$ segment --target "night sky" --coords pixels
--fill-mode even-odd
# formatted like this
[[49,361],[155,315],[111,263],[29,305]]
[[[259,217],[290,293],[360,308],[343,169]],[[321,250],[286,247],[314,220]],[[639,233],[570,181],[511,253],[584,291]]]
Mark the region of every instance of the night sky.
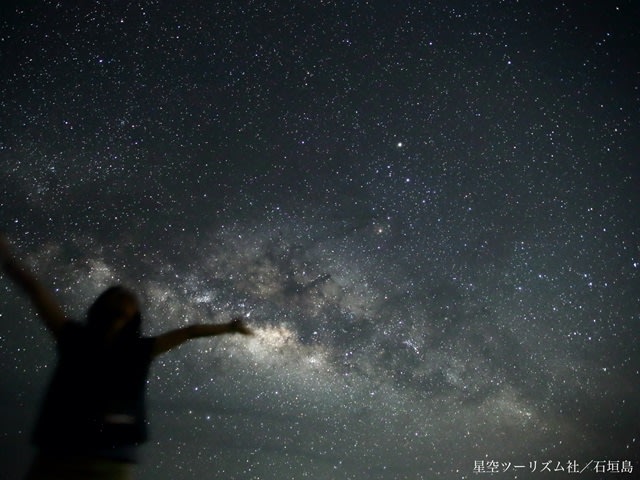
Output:
[[[640,471],[640,53],[640,5],[635,1],[329,1],[132,1],[60,2],[3,2],[0,29],[0,223],[18,254],[59,297],[71,317],[82,320],[91,301],[107,286],[121,282],[139,293],[149,336],[194,322],[223,321],[244,314],[256,337],[199,339],[156,359],[149,380],[150,441],[142,450],[138,479],[428,479],[565,477],[569,460],[588,468],[579,478],[593,478],[597,460],[610,471],[627,460]],[[54,344],[25,298],[4,276],[0,280],[0,477],[20,477],[34,453],[28,438],[55,359]],[[498,461],[500,475],[473,474]]]

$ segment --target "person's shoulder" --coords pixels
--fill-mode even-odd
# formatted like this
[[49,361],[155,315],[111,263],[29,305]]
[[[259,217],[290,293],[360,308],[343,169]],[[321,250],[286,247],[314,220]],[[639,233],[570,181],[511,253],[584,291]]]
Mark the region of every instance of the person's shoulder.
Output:
[[137,350],[141,356],[146,360],[151,361],[153,357],[153,350],[156,339],[155,337],[143,336],[138,339],[138,345]]
[[61,328],[60,335],[79,334],[86,334],[86,325],[83,324],[73,319],[68,319]]
[[63,325],[58,333],[57,338],[57,342],[59,346],[64,346],[70,343],[74,343],[85,339],[87,335],[87,329],[85,325],[75,320],[69,319]]

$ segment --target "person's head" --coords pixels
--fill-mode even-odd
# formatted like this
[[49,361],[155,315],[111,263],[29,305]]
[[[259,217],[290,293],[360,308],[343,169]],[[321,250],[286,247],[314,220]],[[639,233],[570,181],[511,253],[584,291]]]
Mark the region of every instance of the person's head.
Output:
[[138,300],[136,296],[129,290],[119,285],[110,287],[101,294],[98,297],[89,308],[87,316],[87,326],[96,337],[110,340],[116,337],[139,337],[141,334],[141,318]]

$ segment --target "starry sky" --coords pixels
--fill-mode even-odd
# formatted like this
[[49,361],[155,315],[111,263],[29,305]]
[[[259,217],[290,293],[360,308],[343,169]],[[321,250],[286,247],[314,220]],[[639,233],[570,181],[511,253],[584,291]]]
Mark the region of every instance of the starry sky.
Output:
[[[638,339],[640,316],[640,134],[639,2],[632,1],[378,1],[130,1],[60,2],[3,2],[1,24],[0,223],[18,254],[57,295],[71,317],[82,319],[89,304],[106,286],[122,282],[139,293],[149,336],[187,324],[245,315],[256,336],[196,340],[155,360],[149,380],[150,442],[142,448],[139,479],[473,479],[475,461],[541,467],[541,462],[631,461],[640,470],[640,369]],[[0,279],[0,461],[3,479],[21,476],[33,454],[29,434],[55,360],[54,345],[25,299],[4,277]],[[511,469],[498,478],[538,478],[539,474]]]

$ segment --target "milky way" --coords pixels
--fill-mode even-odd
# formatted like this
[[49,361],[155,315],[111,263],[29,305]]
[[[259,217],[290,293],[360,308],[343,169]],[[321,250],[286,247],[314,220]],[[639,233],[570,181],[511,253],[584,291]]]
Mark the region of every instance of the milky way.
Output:
[[[147,335],[195,322],[222,321],[242,314],[257,334],[251,338],[198,339],[155,360],[149,382],[150,438],[137,469],[137,478],[338,479],[472,478],[496,464],[501,477],[536,478],[575,461],[583,479],[624,466],[639,469],[640,404],[637,326],[640,319],[639,168],[640,66],[637,55],[639,10],[635,2],[309,2],[115,2],[102,3],[42,2],[36,7],[3,6],[0,42],[3,61],[0,225],[21,257],[58,296],[71,316],[80,319],[93,298],[108,285],[124,282],[141,295]],[[3,277],[0,316],[1,415],[0,462],[9,479],[21,476],[30,459],[29,433],[56,356],[53,345],[24,297]]]

